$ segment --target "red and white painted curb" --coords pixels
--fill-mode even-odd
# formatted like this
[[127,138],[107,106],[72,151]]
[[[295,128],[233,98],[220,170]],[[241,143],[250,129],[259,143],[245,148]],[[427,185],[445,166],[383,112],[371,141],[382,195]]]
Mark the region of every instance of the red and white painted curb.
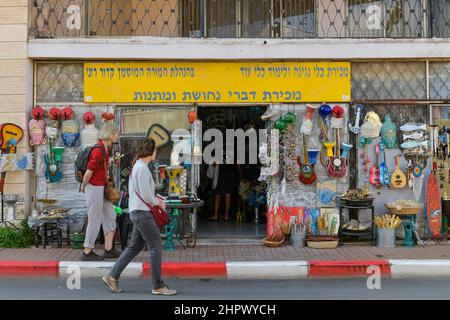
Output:
[[[265,261],[243,262],[215,262],[193,263],[171,262],[163,263],[163,273],[164,277],[187,278],[215,278],[238,279],[289,279],[366,277],[376,272],[385,277],[398,278],[441,277],[450,278],[450,260],[406,260],[343,261]],[[108,274],[115,262],[51,261],[42,262],[34,261],[0,261],[0,276],[7,277],[67,277],[78,272],[83,277],[99,277]],[[150,277],[151,271],[148,262],[140,263],[134,262],[129,264],[122,274],[123,278],[133,278]]]

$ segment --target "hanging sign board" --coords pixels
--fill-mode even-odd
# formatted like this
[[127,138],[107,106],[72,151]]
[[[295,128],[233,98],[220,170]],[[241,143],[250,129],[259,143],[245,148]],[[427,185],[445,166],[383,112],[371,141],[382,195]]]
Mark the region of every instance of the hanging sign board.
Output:
[[160,103],[168,104],[173,103],[277,103],[332,102],[349,102],[351,97],[350,70],[350,63],[344,62],[162,62],[135,62],[101,63],[84,63],[84,99],[86,103],[130,103],[137,104]]

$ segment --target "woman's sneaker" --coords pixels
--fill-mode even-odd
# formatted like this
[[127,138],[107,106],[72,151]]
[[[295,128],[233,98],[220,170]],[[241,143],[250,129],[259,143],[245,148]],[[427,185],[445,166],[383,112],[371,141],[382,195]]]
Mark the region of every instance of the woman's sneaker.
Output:
[[157,295],[162,295],[169,296],[176,295],[177,293],[177,291],[172,289],[170,289],[166,286],[161,288],[152,290],[152,294]]
[[83,252],[81,260],[84,261],[101,261],[105,259],[103,257],[96,254],[92,251],[88,254],[87,254],[84,252]]
[[105,250],[104,254],[104,258],[107,259],[111,259],[118,258],[120,256],[120,252],[114,249],[112,249],[109,251]]
[[113,293],[120,293],[123,291],[118,287],[119,281],[113,279],[109,276],[103,276],[102,279],[104,283],[108,286]]

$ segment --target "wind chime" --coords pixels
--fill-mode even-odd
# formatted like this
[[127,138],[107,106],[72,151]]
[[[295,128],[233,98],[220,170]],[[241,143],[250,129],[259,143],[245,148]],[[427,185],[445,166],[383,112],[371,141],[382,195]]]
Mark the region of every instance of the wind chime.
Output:
[[48,154],[44,155],[44,160],[46,165],[46,169],[45,174],[48,183],[58,182],[62,180],[61,164],[62,160],[63,147],[56,147],[54,146],[59,136],[60,127],[61,111],[56,108],[51,108],[47,114],[45,131],[46,133],[48,145]]

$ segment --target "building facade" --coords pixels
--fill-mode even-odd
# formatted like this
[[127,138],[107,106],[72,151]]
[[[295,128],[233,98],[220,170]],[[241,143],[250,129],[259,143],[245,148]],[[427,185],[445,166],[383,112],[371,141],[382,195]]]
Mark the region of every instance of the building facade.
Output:
[[[178,118],[176,106],[186,107],[186,114],[194,101],[147,101],[148,103],[104,101],[92,103],[85,96],[86,63],[173,63],[179,61],[192,63],[263,62],[350,62],[351,97],[342,101],[328,101],[349,105],[364,103],[366,111],[375,110],[382,116],[390,112],[398,123],[429,121],[430,107],[436,105],[443,106],[450,103],[450,2],[442,0],[219,0],[28,0],[12,1],[5,0],[0,2],[0,108],[1,122],[14,122],[26,129],[32,107],[37,104],[45,108],[71,105],[80,121],[84,111],[93,111],[98,117],[103,112],[121,110],[125,124],[124,136],[140,135],[139,125],[132,126],[142,115],[135,111],[152,106],[173,105],[175,110],[166,123]],[[84,210],[84,203],[70,169],[78,149],[65,150],[62,168],[67,173],[61,185],[47,183],[40,161],[47,148],[43,146],[35,149],[35,171],[9,175],[4,193],[19,193],[21,197],[20,206],[24,215],[29,215],[36,199],[42,197],[58,197],[82,217]],[[355,161],[342,188],[346,189],[351,184],[360,186],[363,182],[357,154],[354,154]],[[387,189],[381,191],[377,208],[400,197],[408,198],[408,189],[394,194]],[[20,149],[31,150],[25,138],[19,145]],[[222,105],[249,104],[239,99]],[[354,111],[349,111],[348,120],[354,120]],[[394,150],[387,155],[390,162],[395,155]],[[376,156],[371,149],[371,158]]]

